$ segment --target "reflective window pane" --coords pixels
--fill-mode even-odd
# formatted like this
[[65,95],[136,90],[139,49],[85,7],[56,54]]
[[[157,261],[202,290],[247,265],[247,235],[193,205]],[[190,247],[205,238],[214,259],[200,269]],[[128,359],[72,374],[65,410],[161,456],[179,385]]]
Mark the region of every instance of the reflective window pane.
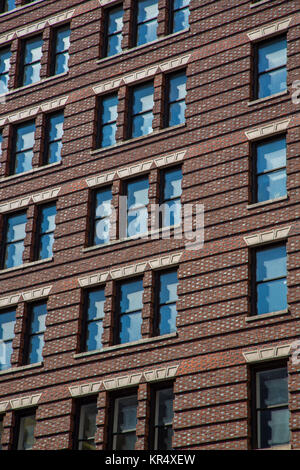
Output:
[[11,11],[12,10],[16,8],[15,1],[16,0],[4,0],[3,5],[3,9],[2,7],[1,12]]
[[120,53],[122,50],[122,39],[123,17],[124,12],[123,8],[118,6],[118,7],[108,10],[107,17],[107,36],[106,43],[107,41],[106,50],[106,56],[111,56]]
[[95,207],[94,230],[92,244],[96,245],[101,244],[108,243],[110,239],[111,216],[112,212],[112,194],[111,189],[98,190],[95,196]]
[[138,0],[137,17],[137,36],[136,45],[141,45],[152,41],[157,39],[157,28],[158,24],[157,20],[158,12],[158,0]]
[[143,302],[143,280],[135,280],[122,283],[120,286],[120,308],[119,313],[120,317],[119,322],[119,342],[124,343],[139,340],[141,336],[142,315],[141,317]]
[[23,75],[23,79],[21,85],[27,85],[32,84],[40,80],[41,61],[42,53],[42,49],[43,41],[41,36],[38,36],[31,39],[26,40],[24,43],[24,59],[23,68],[24,66]]
[[11,366],[12,342],[14,337],[14,329],[16,318],[16,314],[15,310],[11,310],[7,311],[0,311],[0,370],[4,370],[10,368]]
[[286,90],[287,86],[287,72],[286,68],[287,58],[287,45],[286,38],[276,39],[265,42],[258,47],[258,98],[262,98]]
[[276,246],[260,250],[257,251],[256,257],[257,261],[256,270],[256,280],[258,281],[277,278],[282,276],[286,276],[287,271],[286,262],[286,249],[285,245],[278,245]]
[[112,434],[112,450],[134,450],[136,441],[137,410],[138,403],[136,394],[131,396],[127,396],[115,399],[114,402],[114,414]]
[[174,11],[173,16],[173,27],[172,32],[174,33],[188,28],[189,26],[189,19],[190,13],[189,8],[185,8],[177,11]]
[[31,415],[22,416],[20,417],[19,426],[19,432],[18,445],[17,449],[20,450],[32,450],[33,447],[35,442],[34,433],[36,423],[35,414],[31,414]]
[[172,428],[173,414],[173,405],[174,397],[172,388],[164,388],[155,392],[155,422],[154,441],[153,450],[168,450],[172,449],[172,440],[173,432]]
[[278,168],[286,166],[286,138],[280,138],[274,140],[261,143],[257,145],[257,173],[261,173]]
[[113,94],[102,98],[101,103],[100,128],[100,143],[99,141],[100,147],[104,147],[116,144],[116,136],[117,124],[116,126],[117,116],[118,98],[117,94]]
[[8,217],[6,221],[6,234],[5,245],[4,254],[5,252],[4,261],[4,269],[18,266],[24,263],[22,259],[24,248],[24,241],[26,233],[25,230],[27,219],[25,211],[21,213],[15,214]]
[[0,50],[0,95],[8,92],[8,85],[9,75],[10,63],[11,53],[10,48],[5,48],[7,49]]
[[13,162],[14,166],[13,171],[14,174],[19,174],[25,171],[28,171],[32,169],[33,148],[35,142],[34,138],[35,134],[35,123],[31,121],[20,125],[15,128],[14,149]]
[[43,359],[42,353],[44,345],[44,334],[46,327],[47,304],[44,301],[43,303],[33,304],[31,308],[30,317],[30,327],[28,341],[28,354],[27,363],[30,364],[41,362]]
[[55,113],[49,116],[47,126],[47,143],[45,164],[49,164],[61,161],[62,139],[63,135],[64,113],[62,112]]
[[259,78],[259,98],[263,98],[273,94],[281,92],[286,90],[287,86],[287,72],[285,68],[262,74]]
[[286,279],[279,279],[281,280],[268,281],[258,285],[257,290],[257,314],[261,314],[279,311],[287,309],[287,283]]
[[134,88],[132,94],[132,106],[131,137],[137,137],[151,133],[153,130],[152,125],[153,117],[154,95],[154,89],[152,81],[151,83],[145,84],[139,86]]
[[85,404],[80,407],[79,422],[78,442],[77,446],[78,450],[96,450],[95,441],[96,428],[97,408],[97,404],[96,400],[91,403]]
[[88,292],[87,295],[87,330],[85,350],[94,350],[102,348],[103,321],[103,319],[105,314],[104,310],[105,300],[105,295],[104,288],[100,288]]
[[140,235],[146,233],[148,229],[148,213],[147,206],[149,202],[148,192],[149,190],[149,178],[142,178],[127,184],[127,236],[131,236]]
[[68,65],[69,58],[70,36],[70,27],[67,25],[57,29],[56,31],[55,44],[55,52],[54,59],[55,63],[54,68],[54,75],[63,73],[67,72],[69,68]]
[[285,196],[287,192],[286,186],[287,178],[286,173],[286,169],[264,174],[258,176],[257,181],[257,202],[274,199]]
[[185,122],[185,115],[186,105],[185,101],[186,93],[186,76],[185,72],[180,72],[175,74],[174,74],[169,77],[169,83],[168,106],[169,106],[168,121],[167,125],[170,126],[181,124]]
[[178,300],[177,291],[178,281],[177,274],[177,270],[173,270],[160,274],[159,279],[159,320],[158,331],[160,335],[165,334],[171,333],[176,331],[176,319],[177,315],[176,302]]
[[43,259],[52,258],[53,254],[54,234],[56,226],[55,220],[56,218],[56,203],[50,204],[43,207],[42,205],[40,208],[39,223],[39,230],[38,235],[39,239],[38,243],[39,243],[38,259]]

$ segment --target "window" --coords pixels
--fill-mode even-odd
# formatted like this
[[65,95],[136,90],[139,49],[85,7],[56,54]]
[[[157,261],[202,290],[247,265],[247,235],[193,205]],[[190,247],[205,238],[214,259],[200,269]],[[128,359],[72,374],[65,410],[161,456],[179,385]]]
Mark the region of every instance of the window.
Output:
[[255,308],[257,315],[261,314],[274,312],[284,310],[287,308],[287,273],[286,252],[286,248],[285,244],[278,244],[263,248],[256,249],[256,280],[255,299],[256,303]]
[[26,212],[19,212],[21,213],[16,213],[7,217],[4,224],[5,228],[4,245],[3,250],[3,261],[2,265],[4,269],[15,267],[23,264],[23,260],[24,242],[26,234],[25,230],[27,219]]
[[38,221],[37,242],[37,260],[52,258],[53,254],[54,233],[56,226],[55,222],[56,214],[56,203],[52,203],[39,207]]
[[133,138],[141,136],[150,134],[153,130],[152,125],[153,117],[154,95],[154,90],[153,81],[148,83],[137,86],[132,89],[131,100],[131,116],[129,120],[129,137]]
[[2,147],[3,137],[2,130],[0,130],[0,157],[2,154]]
[[69,69],[68,64],[69,58],[70,36],[70,25],[65,25],[60,27],[55,30],[55,42],[53,62],[52,69],[52,75],[55,75],[67,72]]
[[20,414],[17,418],[17,450],[32,450],[35,442],[34,433],[36,422],[35,412],[30,411],[25,413]]
[[117,325],[116,332],[117,335],[116,340],[116,344],[120,344],[135,341],[141,339],[142,312],[143,302],[143,283],[142,278],[128,281],[119,284],[118,296],[119,298],[118,318],[116,324]]
[[30,121],[21,124],[15,127],[14,132],[13,147],[13,151],[11,165],[11,174],[19,174],[32,169],[33,149],[35,141],[34,134],[35,136],[35,125],[34,121]]
[[111,414],[112,418],[110,428],[110,448],[113,450],[134,450],[136,441],[137,411],[138,402],[137,399],[137,394],[131,394],[126,396],[122,396],[114,399],[112,403],[113,412]]
[[147,233],[148,229],[148,213],[147,206],[149,202],[148,191],[149,193],[149,181],[148,177],[144,177],[127,182],[126,186],[127,206],[127,237],[138,236]]
[[279,37],[281,38],[272,39],[264,42],[258,45],[257,54],[257,98],[263,98],[286,90],[287,86],[287,71],[286,67],[287,61],[287,44],[286,37]]
[[152,390],[152,414],[151,412],[152,419],[152,423],[150,431],[150,450],[172,450],[172,440],[173,432],[172,428],[173,414],[173,403],[174,399],[173,388],[172,386],[166,386],[162,388]]
[[176,169],[165,170],[162,174],[161,197],[160,205],[162,210],[161,215],[160,227],[166,227],[176,225],[181,223],[181,209],[182,179],[182,172],[180,168],[174,168]]
[[76,448],[79,450],[96,450],[95,441],[96,428],[97,406],[97,399],[92,400],[84,403],[79,407],[79,418],[77,438]]
[[136,10],[136,46],[137,46],[153,41],[157,39],[158,15],[158,0],[138,0]]
[[99,245],[104,244],[109,242],[110,238],[110,232],[112,208],[112,195],[111,188],[105,188],[100,190],[99,190],[94,193],[94,211],[93,228],[91,232],[92,236],[90,245]]
[[178,282],[176,270],[172,270],[164,272],[157,273],[157,285],[159,286],[159,290],[157,294],[156,313],[156,330],[158,335],[168,334],[176,331],[176,315],[177,317],[176,301],[178,300],[177,291]]
[[12,344],[14,336],[14,329],[16,318],[16,310],[8,310],[6,311],[0,311],[0,370],[4,370],[10,368],[11,366]]
[[3,420],[4,420],[3,416],[0,416],[0,452],[2,449],[2,443],[3,429],[4,431],[3,426]]
[[21,68],[20,81],[19,86],[23,86],[32,84],[38,82],[40,79],[41,62],[42,52],[42,47],[43,43],[42,36],[35,36],[35,37],[25,40],[23,44],[23,59],[22,63],[23,67]]
[[105,295],[104,288],[99,288],[85,292],[85,323],[83,326],[83,343],[82,351],[88,351],[97,350],[102,348],[103,321],[105,312],[104,314]]
[[3,13],[9,11],[10,11],[16,8],[15,4],[15,0],[0,0],[0,12]]
[[179,72],[169,75],[167,78],[167,88],[168,94],[167,101],[166,126],[174,126],[180,124],[185,123],[185,115],[186,105],[185,101],[186,93],[186,76],[185,72]]
[[47,127],[46,136],[46,144],[45,153],[44,164],[50,164],[61,161],[62,140],[63,134],[64,114],[62,110],[58,112],[47,116],[47,120],[46,129]]
[[118,4],[118,6],[107,10],[106,23],[105,41],[104,48],[104,56],[110,57],[121,52],[122,50],[122,39],[123,17],[124,12],[122,6]]
[[110,146],[115,144],[116,142],[117,116],[118,98],[117,93],[105,96],[101,99],[100,108],[100,122],[98,140],[98,145],[100,148]]
[[253,418],[254,424],[254,448],[268,448],[273,446],[286,444],[290,441],[289,421],[288,398],[288,384],[287,367],[278,367],[261,370],[254,370],[254,382],[255,386],[254,393],[254,414]]
[[9,74],[10,64],[11,52],[10,48],[0,49],[0,95],[8,92],[8,86]]
[[255,191],[255,203],[278,198],[287,194],[286,181],[286,137],[281,137],[273,139],[257,143],[255,147],[256,151],[256,180],[254,185]]
[[171,14],[171,25],[170,32],[173,33],[183,30],[189,27],[189,14],[190,16],[189,6],[190,0],[170,0]]
[[27,338],[26,345],[24,353],[25,363],[28,364],[32,364],[42,362],[43,358],[42,352],[44,345],[44,334],[46,327],[47,303],[45,302],[41,302],[30,305],[28,314],[28,323]]

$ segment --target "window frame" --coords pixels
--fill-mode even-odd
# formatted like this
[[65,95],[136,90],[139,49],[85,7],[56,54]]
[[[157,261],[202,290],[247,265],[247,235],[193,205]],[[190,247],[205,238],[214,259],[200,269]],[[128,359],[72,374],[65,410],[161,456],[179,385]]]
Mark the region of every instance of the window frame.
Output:
[[112,185],[107,185],[109,186],[105,186],[97,187],[92,190],[90,201],[90,213],[89,222],[88,245],[90,247],[95,247],[108,246],[112,240],[109,239],[106,243],[98,244],[95,243],[95,228],[98,220],[102,220],[109,219],[110,221],[110,229],[111,227],[111,221],[112,215],[99,217],[96,217],[96,213],[97,205],[96,203],[97,199],[97,194],[100,192],[110,191],[112,196],[111,201],[111,207],[113,212],[113,206],[112,202],[113,198]]
[[[265,44],[285,39],[288,46],[287,36],[287,32],[281,34],[277,34],[258,41],[253,44],[254,48],[253,60],[254,74],[254,81],[252,89],[253,91],[253,100],[258,100],[262,99],[262,100],[270,98],[280,92],[270,94],[264,97],[258,97],[259,89],[259,77],[262,75],[284,68],[283,66],[278,67],[271,69],[269,69],[263,72],[259,72],[259,51],[260,47],[265,45]],[[288,56],[285,66],[286,72],[288,72],[287,66],[288,64]]]
[[[81,419],[82,407],[94,404],[96,404],[96,408],[97,406],[97,395],[91,395],[89,396],[77,399],[75,403],[75,417],[74,422],[73,445],[73,449],[80,451],[84,449],[79,449],[80,443],[82,442],[86,442],[86,440],[79,437],[80,436],[81,426]],[[97,409],[96,419],[97,421],[98,407]],[[96,436],[96,434],[95,433],[94,440]]]
[[[29,66],[37,63],[41,63],[43,55],[43,44],[44,46],[43,35],[40,33],[36,33],[38,34],[31,35],[22,39],[21,40],[21,47],[19,59],[19,65],[18,69],[19,71],[17,79],[18,83],[18,87],[22,87],[27,86],[34,85],[40,82],[41,78],[40,76],[38,81],[27,84],[24,83],[25,75],[25,68]],[[40,60],[31,62],[25,64],[26,43],[27,44],[29,43],[27,42],[38,38],[40,38],[42,43],[41,52],[41,56]]]
[[[15,337],[15,327],[17,318],[16,317],[17,312],[16,311],[16,307],[10,307],[8,308],[1,308],[0,313],[0,317],[3,313],[7,313],[14,312],[14,319],[13,336],[8,340],[0,340],[0,344],[5,344],[9,342],[13,343],[13,341]],[[3,369],[1,366],[0,370],[4,370],[4,371],[9,369],[12,367],[11,360],[11,356],[10,358],[10,362],[9,367]],[[14,352],[12,347],[12,354]]]
[[[125,238],[131,238],[135,239],[136,238],[138,239],[145,235],[147,235],[149,231],[148,222],[149,224],[149,208],[150,200],[149,196],[150,186],[150,174],[151,173],[147,172],[136,176],[122,181],[122,190],[121,194],[127,198],[126,201],[126,231]],[[129,185],[144,179],[148,179],[148,203],[146,206],[142,206],[147,210],[147,231],[132,235],[128,235],[128,216],[129,212],[128,205],[128,185]],[[123,234],[121,234],[122,239],[123,238]],[[141,208],[138,209],[142,209],[142,207]]]
[[[35,237],[34,256],[34,260],[37,261],[41,260],[50,259],[50,258],[40,258],[39,253],[40,253],[41,241],[42,237],[47,234],[52,234],[52,232],[54,237],[54,235],[56,227],[56,221],[55,222],[55,227],[53,231],[46,232],[42,232],[41,229],[42,229],[42,225],[43,209],[45,209],[52,206],[55,206],[56,212],[55,219],[56,219],[57,213],[57,207],[56,209],[57,201],[53,200],[43,204],[39,204],[37,207],[37,223],[36,228],[37,226]],[[53,258],[54,254],[52,250],[52,256],[51,258]]]
[[120,8],[122,8],[123,10],[123,15],[124,17],[124,13],[123,2],[119,2],[119,3],[114,4],[110,7],[106,8],[104,8],[104,37],[102,49],[102,58],[112,58],[116,56],[117,55],[122,53],[122,48],[121,46],[121,51],[117,53],[112,55],[108,55],[108,53],[109,37],[114,36],[115,36],[121,33],[122,39],[123,37],[123,27],[121,31],[121,32],[114,33],[110,34],[108,33],[109,21],[109,16],[111,12]]
[[[257,304],[257,299],[258,297],[257,292],[257,288],[259,284],[263,284],[272,281],[282,279],[287,279],[288,271],[286,276],[282,276],[261,281],[257,281],[256,273],[257,265],[257,252],[266,250],[280,246],[284,246],[287,247],[287,240],[282,240],[284,241],[280,241],[273,243],[268,243],[261,245],[256,246],[251,249],[251,316],[262,316],[267,315],[271,313],[276,313],[277,311],[268,312],[260,314],[258,313]],[[286,263],[288,260],[288,255],[286,249]],[[287,307],[288,309],[288,302]]]
[[16,9],[16,6],[13,7],[15,8],[9,9],[8,6],[8,0],[0,0],[0,14],[7,13],[12,11]]
[[[9,67],[7,71],[5,72],[0,72],[0,81],[3,79],[1,78],[7,76],[8,78],[7,82],[9,83],[10,74],[11,64],[11,59],[12,55],[11,48],[11,44],[7,44],[9,45],[4,45],[4,47],[1,47],[0,50],[0,56],[3,52],[4,55],[4,53],[9,51],[10,52]],[[9,89],[7,85],[7,91],[3,93],[5,94],[9,92]]]
[[[287,372],[287,377],[289,377],[287,360],[283,360],[276,361],[269,361],[259,364],[261,363],[254,364],[250,369],[250,379],[251,383],[249,393],[250,391],[250,400],[251,422],[251,427],[250,425],[251,433],[251,445],[252,449],[256,450],[263,449],[258,447],[258,421],[257,417],[259,409],[263,409],[257,407],[257,380],[256,382],[257,373],[260,372],[282,368],[286,368]],[[277,408],[281,408],[287,404],[283,405],[278,405]],[[289,401],[286,406],[289,411]],[[272,446],[266,449],[272,450]]]
[[[44,149],[42,161],[42,165],[47,165],[51,164],[49,160],[50,152],[49,153],[50,145],[56,142],[61,142],[62,144],[63,135],[62,135],[61,139],[58,139],[50,140],[50,129],[51,119],[61,114],[63,115],[63,127],[64,125],[64,108],[60,108],[62,109],[58,109],[53,112],[49,113],[46,114],[45,118],[46,130],[44,142]],[[60,160],[57,160],[59,161],[51,163],[57,163],[61,162],[62,158],[60,154]],[[63,130],[63,134],[64,134],[64,128]],[[62,147],[61,145],[61,149],[62,151]]]
[[[145,134],[140,135],[142,136],[133,136],[133,121],[135,117],[149,113],[149,110],[134,114],[133,112],[134,94],[135,90],[141,87],[152,84],[153,92],[153,102],[155,96],[154,79],[145,81],[137,83],[129,87],[128,107],[128,111],[127,116],[128,116],[127,125],[127,139],[131,139],[142,138],[149,136],[153,133],[153,126],[152,128],[152,132]],[[154,118],[153,107],[152,109],[152,126]]]
[[[16,175],[22,175],[22,174],[32,170],[34,168],[20,172],[16,172],[17,166],[17,156],[18,154],[27,152],[32,150],[33,158],[34,156],[34,148],[36,141],[36,118],[29,120],[22,121],[13,125],[12,136],[12,147],[9,160],[9,176]],[[18,131],[24,124],[26,127],[26,123],[28,125],[34,124],[34,129],[33,146],[17,151],[17,139]]]
[[[47,305],[46,306],[46,317],[48,313],[47,304],[47,299],[43,299],[38,301],[33,302],[29,302],[26,306],[26,328],[24,344],[23,355],[23,365],[36,364],[35,362],[30,362],[29,359],[29,353],[30,349],[31,339],[34,336],[38,336],[43,335],[43,339],[46,330],[33,333],[31,333],[31,329],[33,316],[33,311],[34,307],[43,304]],[[44,348],[45,344],[43,347]],[[43,356],[42,359],[43,361]]]
[[67,74],[69,71],[69,67],[68,65],[68,70],[65,72],[55,73],[56,66],[57,62],[57,57],[66,53],[68,53],[68,63],[70,58],[69,48],[59,52],[57,52],[57,43],[58,33],[60,30],[69,29],[70,33],[70,37],[71,35],[71,26],[69,22],[67,22],[54,27],[52,34],[53,43],[50,54],[50,76],[58,76],[63,74],[63,73]]
[[[179,200],[181,208],[182,208],[182,204],[181,199],[182,194],[178,197],[166,199],[164,199],[164,195],[165,185],[166,182],[165,177],[166,173],[173,171],[181,171],[182,176],[181,183],[181,191],[182,189],[182,184],[183,178],[182,169],[182,165],[175,165],[177,166],[172,166],[163,168],[160,172],[160,176],[159,181],[160,181],[159,188],[159,204],[161,208],[163,206],[162,205],[171,201]],[[170,227],[176,227],[176,225],[172,225],[168,226],[163,225],[163,216],[162,211],[159,211],[159,229],[162,229]]]
[[[114,432],[115,425],[116,421],[116,415],[115,417],[116,407],[116,400],[123,398],[129,398],[135,396],[137,403],[137,417],[138,415],[138,408],[139,404],[138,395],[138,390],[136,386],[131,388],[127,388],[123,390],[118,390],[114,392],[110,392],[109,397],[108,417],[107,436],[108,437],[107,442],[107,450],[114,451],[113,447],[114,437],[116,435],[123,434]],[[136,433],[136,427],[135,430]]]
[[[170,123],[170,109],[172,104],[176,103],[180,103],[184,102],[187,108],[186,102],[187,90],[184,99],[180,99],[173,101],[170,100],[170,93],[171,85],[170,87],[171,80],[174,76],[182,74],[184,74],[186,78],[186,82],[187,84],[187,80],[186,69],[179,69],[165,75],[165,95],[164,104],[165,102],[164,109],[164,116],[163,120],[164,128],[167,128],[175,126],[185,125],[186,123],[186,117],[184,114],[184,122],[178,124],[172,125]],[[186,114],[186,110],[185,108],[185,112]]]
[[147,45],[145,44],[150,44],[158,39],[157,31],[159,23],[158,24],[159,8],[159,1],[161,0],[156,0],[157,2],[158,10],[158,14],[156,18],[157,23],[156,34],[156,39],[155,39],[151,41],[145,42],[141,44],[138,44],[138,36],[139,26],[150,22],[154,20],[152,19],[142,22],[138,22],[138,9],[139,5],[138,4],[139,0],[135,2],[134,3],[133,16],[134,20],[133,20],[131,48],[140,47]]
[[[33,416],[35,417],[35,427],[37,422],[36,418],[36,414],[37,408],[35,407],[33,408],[26,408],[25,410],[17,411],[15,414],[15,424],[14,429],[13,446],[13,450],[26,450],[19,447],[22,441],[23,441],[24,431],[21,427],[22,418]],[[34,445],[36,440],[34,436]],[[29,450],[33,450],[31,449],[26,449]]]
[[[162,269],[156,270],[154,274],[155,278],[154,299],[154,307],[153,330],[153,337],[160,336],[164,336],[160,332],[159,328],[160,320],[160,312],[161,306],[165,305],[174,304],[174,302],[170,302],[162,304],[160,302],[161,279],[161,275],[167,274],[173,272],[177,272],[177,290],[179,283],[178,276],[178,272],[179,266],[173,266],[166,269]],[[177,306],[178,298],[175,303],[176,307],[176,319],[178,313]],[[171,332],[166,334],[172,334]],[[175,332],[176,334],[177,328]]]
[[26,216],[26,220],[25,229],[26,231],[26,226],[28,222],[27,211],[27,210],[22,209],[24,210],[19,210],[15,212],[4,213],[3,217],[2,238],[0,244],[0,257],[1,265],[0,270],[10,269],[16,267],[20,266],[24,264],[23,258],[24,254],[24,249],[23,251],[22,260],[22,264],[8,268],[5,267],[5,256],[7,249],[6,251],[7,246],[12,244],[17,243],[23,240],[23,244],[25,242],[26,234],[25,235],[24,239],[19,239],[13,242],[7,242],[8,228],[8,220],[10,217],[14,217],[16,215],[25,214]]
[[[98,102],[97,119],[96,142],[95,150],[102,149],[109,149],[113,147],[117,142],[116,137],[118,129],[117,122],[118,124],[118,108],[119,102],[118,91],[111,91],[113,92],[101,95],[97,98]],[[112,96],[116,96],[117,100],[117,115],[116,120],[110,121],[103,123],[103,116],[104,112],[103,101],[107,98],[114,97]],[[102,146],[103,133],[103,128],[109,126],[115,123],[116,124],[115,143],[110,145]]]
[[[158,391],[172,388],[173,392],[173,417],[174,415],[174,400],[175,396],[174,391],[174,381],[169,381],[165,382],[159,382],[152,385],[150,389],[150,404],[149,427],[149,431],[148,440],[149,450],[158,451],[161,449],[155,449],[155,444],[156,428],[163,427],[163,426],[156,424],[157,413],[157,409],[158,403],[156,399]],[[172,427],[173,421],[171,425],[167,425],[166,427]]]
[[179,33],[188,29],[190,27],[189,23],[187,27],[175,32],[173,31],[174,27],[174,20],[175,12],[187,9],[189,10],[189,17],[190,15],[190,1],[188,5],[180,8],[174,8],[174,0],[169,0],[169,10],[168,33],[170,34],[174,34]]
[[[99,284],[100,285],[89,288],[83,289],[83,294],[82,292],[83,298],[82,308],[81,323],[81,327],[80,348],[80,352],[88,352],[96,350],[91,350],[87,348],[87,340],[88,324],[99,321],[99,319],[93,320],[88,320],[88,312],[89,296],[90,292],[94,292],[99,290],[103,290],[105,299],[104,302],[106,302],[105,289],[105,285]],[[103,324],[105,317],[105,311],[102,321]],[[102,344],[102,337],[101,342]],[[103,349],[103,343],[102,346]]]

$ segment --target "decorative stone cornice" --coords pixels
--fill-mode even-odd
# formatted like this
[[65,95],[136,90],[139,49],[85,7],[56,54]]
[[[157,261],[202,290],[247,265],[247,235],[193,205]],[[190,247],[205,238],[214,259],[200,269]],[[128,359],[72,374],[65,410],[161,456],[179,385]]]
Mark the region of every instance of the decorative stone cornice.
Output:
[[90,383],[78,385],[76,385],[68,388],[72,397],[79,397],[97,393],[100,389],[101,385],[102,382],[92,382],[94,383]]
[[47,297],[50,293],[53,286],[51,285],[52,286],[48,286],[34,289],[29,291],[23,292],[21,294],[21,292],[0,298],[0,308],[9,307],[17,304],[22,300],[26,302],[31,301],[42,298]]
[[10,404],[12,409],[18,409],[30,407],[35,406],[39,401],[42,394],[41,393],[39,394],[35,394],[30,396],[22,397],[10,400]]
[[155,369],[148,371],[144,372],[144,376],[146,381],[149,382],[164,380],[172,378],[176,375],[179,365],[174,365],[176,366],[170,366],[163,368]]
[[291,120],[292,119],[286,119],[264,125],[249,130],[245,132],[246,136],[247,136],[248,140],[254,140],[266,137],[267,136],[285,131],[288,127]]
[[0,413],[1,413],[5,412],[8,407],[9,403],[9,401],[3,401],[5,402],[0,402]]
[[292,18],[287,18],[274,23],[263,26],[252,31],[248,33],[247,34],[250,41],[254,41],[274,34],[287,29],[289,26]]
[[248,246],[260,245],[262,244],[271,242],[287,238],[291,228],[291,226],[286,227],[282,228],[277,228],[263,232],[252,235],[251,235],[244,237],[244,240]]
[[158,269],[176,264],[178,264],[182,255],[182,251],[181,253],[172,254],[146,261],[134,264],[119,268],[113,269],[109,271],[102,272],[78,278],[78,280],[80,287],[88,287],[92,285],[99,284],[106,282],[109,277],[114,280],[122,278],[131,277],[135,275],[143,273],[147,269],[148,265],[151,269]]
[[106,380],[103,382],[105,390],[110,391],[108,390],[113,390],[121,388],[125,388],[127,387],[134,386],[140,383],[141,380],[143,375],[142,373],[138,373],[130,375],[129,375]]
[[30,195],[11,201],[6,202],[0,205],[0,213],[11,212],[27,206],[30,204],[32,199],[34,203],[38,203],[47,200],[52,199],[57,197],[62,187],[57,188],[51,189],[35,194]]
[[121,77],[102,82],[93,87],[94,94],[101,94],[120,87],[122,84],[129,85],[136,82],[152,77],[157,73],[165,72],[173,69],[178,68],[187,64],[192,54],[187,54],[177,58],[171,59],[162,63],[156,64],[146,68],[125,75]]
[[171,154],[146,161],[125,167],[118,170],[105,173],[92,177],[86,179],[87,185],[91,187],[107,184],[113,180],[116,175],[120,178],[126,178],[149,171],[153,167],[162,167],[172,165],[182,161],[186,153],[186,150],[182,150],[184,151],[175,152]]
[[0,120],[0,127],[6,124],[10,124],[18,122],[27,119],[33,118],[40,112],[48,112],[64,106],[67,102],[69,96],[63,96],[65,97],[56,98],[50,101],[45,102],[39,105],[34,106],[2,117]]
[[29,24],[23,27],[0,36],[0,44],[3,44],[7,42],[11,41],[16,38],[21,38],[30,34],[32,34],[43,30],[45,27],[54,25],[72,18],[75,11],[74,9],[63,12],[57,14],[57,15],[46,18],[40,21],[35,23]]
[[242,353],[244,357],[246,362],[249,363],[264,361],[277,359],[281,358],[288,357],[290,353],[292,345],[290,344],[283,345],[272,347],[268,347],[254,350]]

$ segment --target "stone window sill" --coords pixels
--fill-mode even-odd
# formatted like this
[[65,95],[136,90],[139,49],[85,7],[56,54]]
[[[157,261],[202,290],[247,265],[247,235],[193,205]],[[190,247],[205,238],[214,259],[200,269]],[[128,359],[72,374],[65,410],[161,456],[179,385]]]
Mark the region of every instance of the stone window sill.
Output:
[[181,35],[190,31],[190,27],[189,27],[175,33],[172,33],[168,35],[161,37],[155,40],[139,46],[132,47],[112,56],[106,57],[101,58],[97,60],[97,64],[101,64],[110,60],[122,58],[122,57],[135,52],[143,49],[149,46],[150,47],[163,41],[168,39],[168,40],[173,38],[174,37]]
[[111,146],[109,146],[93,150],[89,153],[92,155],[97,155],[106,151],[111,151],[115,149],[117,149],[122,146],[129,145],[133,143],[141,141],[145,141],[145,139],[157,136],[162,134],[165,133],[173,131],[177,129],[183,128],[187,126],[186,122],[177,125],[157,130],[158,131],[154,131],[151,133],[138,137],[125,140],[117,143]]
[[58,161],[60,162],[55,162],[50,164],[41,166],[21,173],[8,176],[1,177],[0,180],[2,182],[10,181],[10,180],[18,178],[22,178],[24,176],[30,175],[39,171],[50,169],[53,167],[58,166],[62,164],[62,160]]
[[255,203],[247,205],[247,209],[252,209],[261,207],[266,205],[273,204],[286,200],[288,200],[288,196],[287,195],[281,197],[269,200],[264,201],[257,203]]
[[0,270],[0,275],[3,274],[13,272],[17,270],[25,269],[25,268],[38,266],[38,265],[46,263],[53,261],[53,257],[49,258],[27,263],[14,267]]
[[274,99],[278,98],[279,97],[284,96],[289,94],[288,90],[286,90],[263,98],[261,98],[248,102],[248,106],[252,106],[258,104]]
[[122,349],[134,347],[154,342],[162,341],[178,337],[177,331],[172,333],[163,335],[149,338],[144,338],[140,340],[132,342],[121,344],[111,346],[98,350],[91,351],[74,354],[73,358],[78,359],[88,357],[92,355],[97,355],[111,352]]
[[275,450],[290,450],[292,449],[291,444],[285,444],[281,445],[276,445],[268,448],[264,448],[258,449],[256,450],[272,450],[270,451]]
[[66,72],[59,74],[51,76],[51,77],[42,78],[42,79],[34,83],[27,85],[18,87],[8,91],[4,96],[8,96],[9,97],[16,93],[24,91],[38,85],[46,83],[49,81],[55,80],[62,77],[67,76],[69,72]]
[[43,362],[39,362],[37,363],[31,364],[22,366],[12,367],[8,369],[0,371],[0,376],[2,375],[14,373],[19,372],[24,372],[31,369],[38,368],[43,366]]
[[250,8],[253,8],[258,6],[263,5],[267,3],[270,3],[271,5],[272,1],[272,0],[261,0],[261,1],[253,3],[250,4]]
[[[176,234],[176,229],[181,227],[181,224],[177,224],[177,225],[166,227],[151,231],[145,233],[138,236],[135,236],[123,238],[111,241],[105,244],[99,245],[95,245],[88,247],[82,249],[83,254],[84,253],[107,247],[113,246],[117,244],[133,241],[146,240],[151,240],[151,235],[155,235],[160,234],[167,233],[171,231]],[[155,238],[158,239],[160,238]]]
[[245,318],[246,322],[250,322],[255,321],[262,320],[275,317],[277,316],[289,314],[289,310],[288,309],[284,309],[284,310],[272,312],[264,314],[257,315]]

